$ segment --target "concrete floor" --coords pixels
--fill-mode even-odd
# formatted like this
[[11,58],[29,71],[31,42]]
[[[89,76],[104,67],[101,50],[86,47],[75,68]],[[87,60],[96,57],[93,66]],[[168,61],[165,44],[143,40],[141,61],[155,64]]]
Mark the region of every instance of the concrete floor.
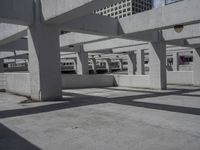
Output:
[[41,149],[50,150],[135,150],[200,150],[200,87],[178,86],[169,86],[169,90],[165,91],[143,90],[117,87],[113,88],[100,88],[73,90],[63,90],[64,101],[21,104],[20,102],[27,98],[5,93],[0,93],[0,150],[37,150]]

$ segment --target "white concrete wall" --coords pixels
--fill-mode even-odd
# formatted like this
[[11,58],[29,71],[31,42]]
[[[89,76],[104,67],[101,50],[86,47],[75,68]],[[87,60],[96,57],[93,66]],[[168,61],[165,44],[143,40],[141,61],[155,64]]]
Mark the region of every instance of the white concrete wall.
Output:
[[6,77],[6,81],[3,82],[6,82],[6,87],[5,85],[6,91],[7,91],[22,95],[29,96],[30,96],[30,78],[29,73],[3,73],[4,77]]
[[116,86],[129,87],[147,88],[151,87],[150,86],[150,80],[149,75],[114,75],[115,80],[115,84]]
[[193,72],[191,71],[168,71],[167,74],[167,83],[170,84],[181,84],[185,85],[183,84],[188,85],[193,84],[192,80],[193,76],[192,77]]
[[111,75],[62,75],[62,85],[64,89],[81,88],[94,88],[105,87],[109,87],[114,85],[114,77]]
[[6,76],[2,73],[0,73],[0,91],[2,91],[6,89],[7,84],[7,80]]
[[[84,88],[89,88],[108,87],[115,86],[143,88],[150,88],[150,80],[149,75],[62,75],[62,85],[63,89]],[[29,73],[1,73],[0,76],[0,90],[2,89],[6,89],[7,91],[22,95],[30,96],[30,78]],[[192,76],[193,72],[191,71],[179,71],[175,72],[173,71],[169,71],[171,72],[167,72],[167,83],[170,84],[185,84],[187,85],[192,84]]]

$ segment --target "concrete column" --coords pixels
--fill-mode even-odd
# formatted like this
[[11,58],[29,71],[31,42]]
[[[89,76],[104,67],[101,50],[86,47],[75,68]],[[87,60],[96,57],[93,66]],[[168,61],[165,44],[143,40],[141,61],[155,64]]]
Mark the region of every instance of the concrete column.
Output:
[[96,68],[96,59],[95,58],[91,58],[92,65],[92,69],[93,69],[95,75],[97,73]]
[[35,22],[33,25],[29,26],[28,35],[29,62],[30,81],[31,91],[31,97],[32,99],[41,101],[46,100],[60,100],[62,97],[61,77],[60,58],[59,32],[58,28],[52,25],[50,25],[44,24],[40,22],[40,12],[39,1],[37,1],[35,18]]
[[0,59],[0,73],[3,73],[4,71],[4,63],[3,59]]
[[106,59],[105,63],[106,61],[106,68],[108,73],[111,73],[112,71],[110,64],[111,64],[111,60],[110,59]]
[[119,67],[120,71],[123,71],[123,59],[119,59]]
[[89,74],[89,70],[88,59],[88,53],[84,52],[84,51],[82,46],[76,46],[78,47],[74,47],[78,49],[77,56],[77,74],[81,75],[88,74]]
[[127,59],[128,57],[128,75],[134,75],[136,72],[136,54],[133,52],[129,52],[128,55]]
[[200,48],[196,49],[194,49],[193,52],[193,84],[196,86],[200,86]]
[[179,53],[177,52],[173,52],[173,71],[179,71]]
[[76,57],[74,60],[73,58],[74,68],[75,72],[77,72],[77,62]]
[[158,89],[162,90],[167,89],[167,84],[166,67],[166,46],[165,42],[156,42],[152,43],[149,43],[150,53],[150,87],[154,89]]
[[144,50],[138,50],[136,54],[137,64],[137,70],[136,74],[139,75],[144,75],[145,70],[144,61]]

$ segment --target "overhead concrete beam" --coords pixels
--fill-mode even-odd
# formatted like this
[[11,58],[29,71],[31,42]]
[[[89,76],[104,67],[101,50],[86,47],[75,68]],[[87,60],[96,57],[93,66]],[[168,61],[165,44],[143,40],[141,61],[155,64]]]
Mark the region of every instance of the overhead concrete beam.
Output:
[[182,39],[195,38],[200,37],[200,24],[195,24],[191,25],[187,25],[185,26],[184,27],[182,31],[183,32],[178,33],[173,29],[175,28],[170,29],[166,29],[162,30],[163,36],[163,38],[167,41],[178,40]]
[[28,53],[26,54],[22,54],[14,56],[11,56],[3,58],[4,59],[28,59]]
[[199,16],[200,5],[199,0],[195,0],[189,1],[190,0],[185,0],[178,3],[171,5],[167,5],[167,6],[154,9],[140,13],[130,16],[120,19],[119,20],[123,33],[121,34],[130,34],[148,31],[170,28],[180,24],[183,25],[187,25],[191,24],[198,23],[200,22],[200,14]]
[[112,49],[113,53],[123,53],[132,51],[136,51],[140,49],[141,51],[141,49],[144,50],[148,50],[149,48],[149,44],[147,43],[145,43],[141,45],[129,46],[125,47],[117,48]]
[[73,19],[75,20],[68,21],[60,25],[60,28],[64,30],[69,31],[83,33],[100,35],[107,36],[115,36],[119,35],[120,31],[120,28],[118,20],[110,17],[93,14],[90,14],[79,18]]
[[2,23],[0,23],[0,45],[3,45],[14,41],[20,39],[25,36],[27,35],[27,27],[25,26],[17,25]]
[[191,39],[187,39],[187,43],[191,45],[198,44],[200,44],[200,38],[193,38]]
[[130,40],[116,38],[114,39],[113,39],[97,42],[92,43],[88,44],[84,44],[84,50],[87,52],[95,51],[99,50],[103,50],[107,49],[107,50],[115,48],[118,48],[126,46],[141,45],[145,42]]
[[94,42],[108,38],[107,36],[103,36],[95,35],[80,33],[71,32],[71,33],[64,34],[60,36],[60,46],[63,47],[69,46],[72,45],[81,44],[85,44],[90,42]]
[[35,0],[0,0],[0,22],[9,23],[17,24],[22,25],[29,25],[33,23],[34,1]]
[[28,42],[26,38],[21,38],[23,39],[19,39],[13,42],[0,46],[0,51],[6,51],[9,50],[7,51],[12,50],[22,50],[27,51],[28,49]]
[[77,18],[93,13],[94,11],[105,7],[123,0],[41,0],[42,12],[44,21],[48,22],[46,23],[56,24],[60,24],[73,19]]

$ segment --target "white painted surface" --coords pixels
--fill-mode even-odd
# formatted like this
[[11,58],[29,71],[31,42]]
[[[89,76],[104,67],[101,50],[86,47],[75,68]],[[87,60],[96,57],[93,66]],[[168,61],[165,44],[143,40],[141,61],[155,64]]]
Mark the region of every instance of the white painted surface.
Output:
[[6,81],[3,81],[6,83],[6,87],[5,85],[7,91],[22,95],[30,96],[30,78],[29,73],[3,73],[5,74],[1,74],[5,77]]
[[167,73],[167,83],[170,84],[183,84],[181,85],[193,84],[192,82],[192,78],[193,72],[191,71],[170,71],[168,72]]
[[114,75],[115,81],[115,85],[125,87],[132,87],[145,88],[149,88],[150,86],[150,80],[149,75]]
[[[94,88],[107,87],[118,86],[125,87],[146,88],[150,88],[150,80],[149,75],[104,75],[100,74],[102,75],[62,75],[62,88],[65,89],[87,88]],[[30,78],[29,73],[4,73],[0,74],[0,89],[5,89],[8,91],[18,94],[23,95],[30,96]],[[193,72],[189,71],[180,71],[176,72],[170,71],[171,72],[167,72],[167,76],[168,84],[192,84],[192,76]]]
[[114,79],[113,75],[62,75],[62,85],[64,89],[82,88],[91,88],[106,87],[110,87],[114,85]]

